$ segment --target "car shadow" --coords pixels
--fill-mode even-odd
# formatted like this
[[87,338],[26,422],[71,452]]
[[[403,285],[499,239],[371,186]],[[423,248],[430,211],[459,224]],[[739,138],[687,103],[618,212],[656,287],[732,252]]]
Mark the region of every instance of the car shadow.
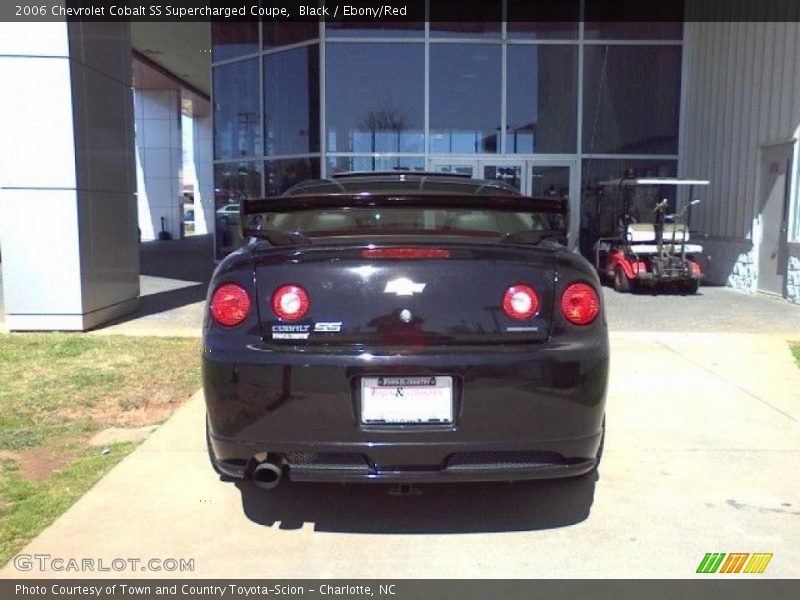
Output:
[[581,522],[588,517],[593,500],[597,473],[578,477],[550,480],[468,484],[431,484],[414,486],[416,492],[409,495],[392,495],[392,486],[381,484],[318,484],[289,482],[286,478],[273,490],[265,490],[257,487],[247,480],[236,482],[241,494],[244,513],[253,523],[288,530],[301,528],[305,523],[313,523],[315,531],[324,532],[389,534],[462,533],[478,533],[539,530],[568,526]]

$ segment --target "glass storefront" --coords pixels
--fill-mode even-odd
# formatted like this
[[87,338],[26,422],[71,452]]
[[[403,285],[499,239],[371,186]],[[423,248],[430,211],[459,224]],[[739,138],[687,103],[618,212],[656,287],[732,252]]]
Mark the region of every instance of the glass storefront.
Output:
[[263,60],[263,111],[264,125],[265,155],[270,156],[305,154],[319,151],[319,87],[319,51],[317,45],[309,45],[282,52],[266,55]]
[[575,154],[577,147],[577,90],[578,53],[576,45],[513,45],[508,48],[506,60],[506,151],[510,153],[530,154],[534,153]]
[[259,90],[252,82],[259,82],[259,63],[257,59],[249,59],[222,65],[213,69],[213,78],[214,108],[213,112],[214,134],[214,160],[231,159],[242,157],[252,157],[262,155],[261,120],[260,95]]
[[[674,174],[677,162],[682,50],[681,23],[614,23],[595,17],[610,9],[609,0],[572,0],[541,4],[520,0],[486,3],[486,21],[462,23],[452,9],[457,3],[427,1],[431,22],[383,23],[230,23],[212,26],[215,184],[221,209],[229,189],[248,196],[277,195],[302,178],[327,176],[344,171],[432,170],[456,172],[505,180],[527,193],[568,196],[574,216],[570,238],[575,244],[582,235],[582,212],[596,200],[596,174],[620,176],[626,167]],[[233,171],[248,164],[250,185],[234,186],[219,174]]]
[[459,154],[498,153],[502,105],[500,92],[502,83],[502,60],[500,44],[439,43],[430,45],[430,97],[429,101],[430,143],[430,153],[435,154],[452,153]]
[[424,85],[424,48],[423,44],[393,43],[328,43],[326,54],[326,150],[331,153],[424,153]]
[[678,150],[678,138],[681,50],[679,46],[651,46],[629,45],[617,46],[604,44],[585,46],[584,51],[583,103],[583,152],[587,154],[676,154]]

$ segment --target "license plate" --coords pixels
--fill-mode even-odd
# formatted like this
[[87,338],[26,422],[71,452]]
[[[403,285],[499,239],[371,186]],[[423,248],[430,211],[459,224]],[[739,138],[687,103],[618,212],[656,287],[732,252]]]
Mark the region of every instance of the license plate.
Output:
[[440,376],[431,377],[367,377],[361,379],[361,422],[365,424],[445,424],[453,422],[453,392],[452,377]]

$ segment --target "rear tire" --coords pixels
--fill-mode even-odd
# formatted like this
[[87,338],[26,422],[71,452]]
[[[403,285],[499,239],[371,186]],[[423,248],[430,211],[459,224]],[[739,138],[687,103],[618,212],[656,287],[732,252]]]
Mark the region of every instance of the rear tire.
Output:
[[613,286],[615,291],[619,293],[627,293],[631,292],[632,286],[631,281],[627,277],[621,267],[617,266],[615,269],[613,279]]
[[691,279],[686,281],[682,281],[679,285],[679,289],[681,293],[689,295],[695,294],[698,290],[699,285],[699,281],[696,279]]

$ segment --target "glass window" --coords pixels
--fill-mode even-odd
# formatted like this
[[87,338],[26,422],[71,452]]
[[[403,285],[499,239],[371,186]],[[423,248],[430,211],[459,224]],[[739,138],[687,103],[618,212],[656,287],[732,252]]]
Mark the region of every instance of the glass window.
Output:
[[221,159],[263,155],[261,135],[259,85],[259,61],[255,58],[244,61],[213,67],[214,106],[214,154],[216,159]]
[[316,157],[308,157],[306,158],[299,158],[265,161],[265,187],[267,196],[277,196],[296,184],[309,179],[320,179],[320,159]]
[[301,154],[319,151],[319,48],[317,44],[265,55],[264,60],[264,134],[266,155]]
[[502,2],[477,2],[468,4],[469,21],[464,20],[465,10],[464,3],[447,0],[430,0],[429,12],[430,28],[430,36],[435,37],[446,37],[467,38],[471,37],[486,38],[499,38],[501,34]]
[[422,156],[418,157],[392,156],[330,156],[328,159],[328,176],[342,172],[365,171],[400,171],[413,170],[420,171],[424,170],[424,159]]
[[499,150],[498,138],[501,108],[501,50],[499,45],[489,44],[454,44],[447,43],[430,45],[430,117],[431,153],[493,153]]
[[678,150],[678,133],[681,57],[681,48],[676,46],[622,46],[599,45],[584,47],[583,136],[583,153],[653,154],[676,154]]
[[460,163],[449,163],[445,161],[443,162],[435,161],[430,170],[436,172],[463,175],[471,178],[476,168],[474,164]]
[[215,205],[215,237],[217,258],[221,258],[233,251],[241,245],[241,239],[239,229],[239,207],[242,200],[246,198],[256,198],[261,196],[261,163],[252,161],[244,162],[219,163],[214,165]]
[[213,21],[211,25],[212,53],[212,61],[219,61],[229,59],[258,51],[258,31],[256,22],[235,22]]
[[501,181],[513,187],[518,190],[521,190],[522,167],[518,165],[485,165],[483,168],[483,179]]
[[506,148],[508,153],[575,153],[577,144],[577,92],[578,64],[577,47],[569,45],[510,45],[507,52],[507,137]]
[[424,45],[396,43],[329,43],[326,47],[326,137],[328,150],[334,152],[422,152],[424,139]]
[[531,188],[530,195],[536,197],[546,197],[569,198],[570,174],[570,167],[564,166],[546,166],[540,165],[531,167],[530,173],[531,181]]
[[319,21],[284,22],[268,21],[262,22],[262,36],[264,49],[297,43],[318,38],[319,36]]
[[529,241],[535,243],[541,240],[544,234],[564,230],[563,215],[545,210],[534,212],[513,212],[480,207],[470,208],[457,207],[445,209],[438,208],[412,207],[395,208],[377,205],[370,207],[359,206],[342,208],[332,208],[274,213],[262,213],[263,219],[269,223],[271,229],[291,233],[298,232],[313,238],[331,235],[342,236],[368,236],[372,238],[383,235],[392,236],[402,235],[431,236],[438,240],[445,236],[474,236],[490,242],[513,235],[521,242]]
[[507,7],[507,35],[509,39],[576,39],[578,34],[579,8],[579,0],[556,0],[531,2],[530,0],[508,0]]
[[682,39],[684,10],[684,3],[672,1],[660,2],[643,2],[639,0],[585,0],[584,25],[584,35],[586,39],[667,39],[678,40]]

